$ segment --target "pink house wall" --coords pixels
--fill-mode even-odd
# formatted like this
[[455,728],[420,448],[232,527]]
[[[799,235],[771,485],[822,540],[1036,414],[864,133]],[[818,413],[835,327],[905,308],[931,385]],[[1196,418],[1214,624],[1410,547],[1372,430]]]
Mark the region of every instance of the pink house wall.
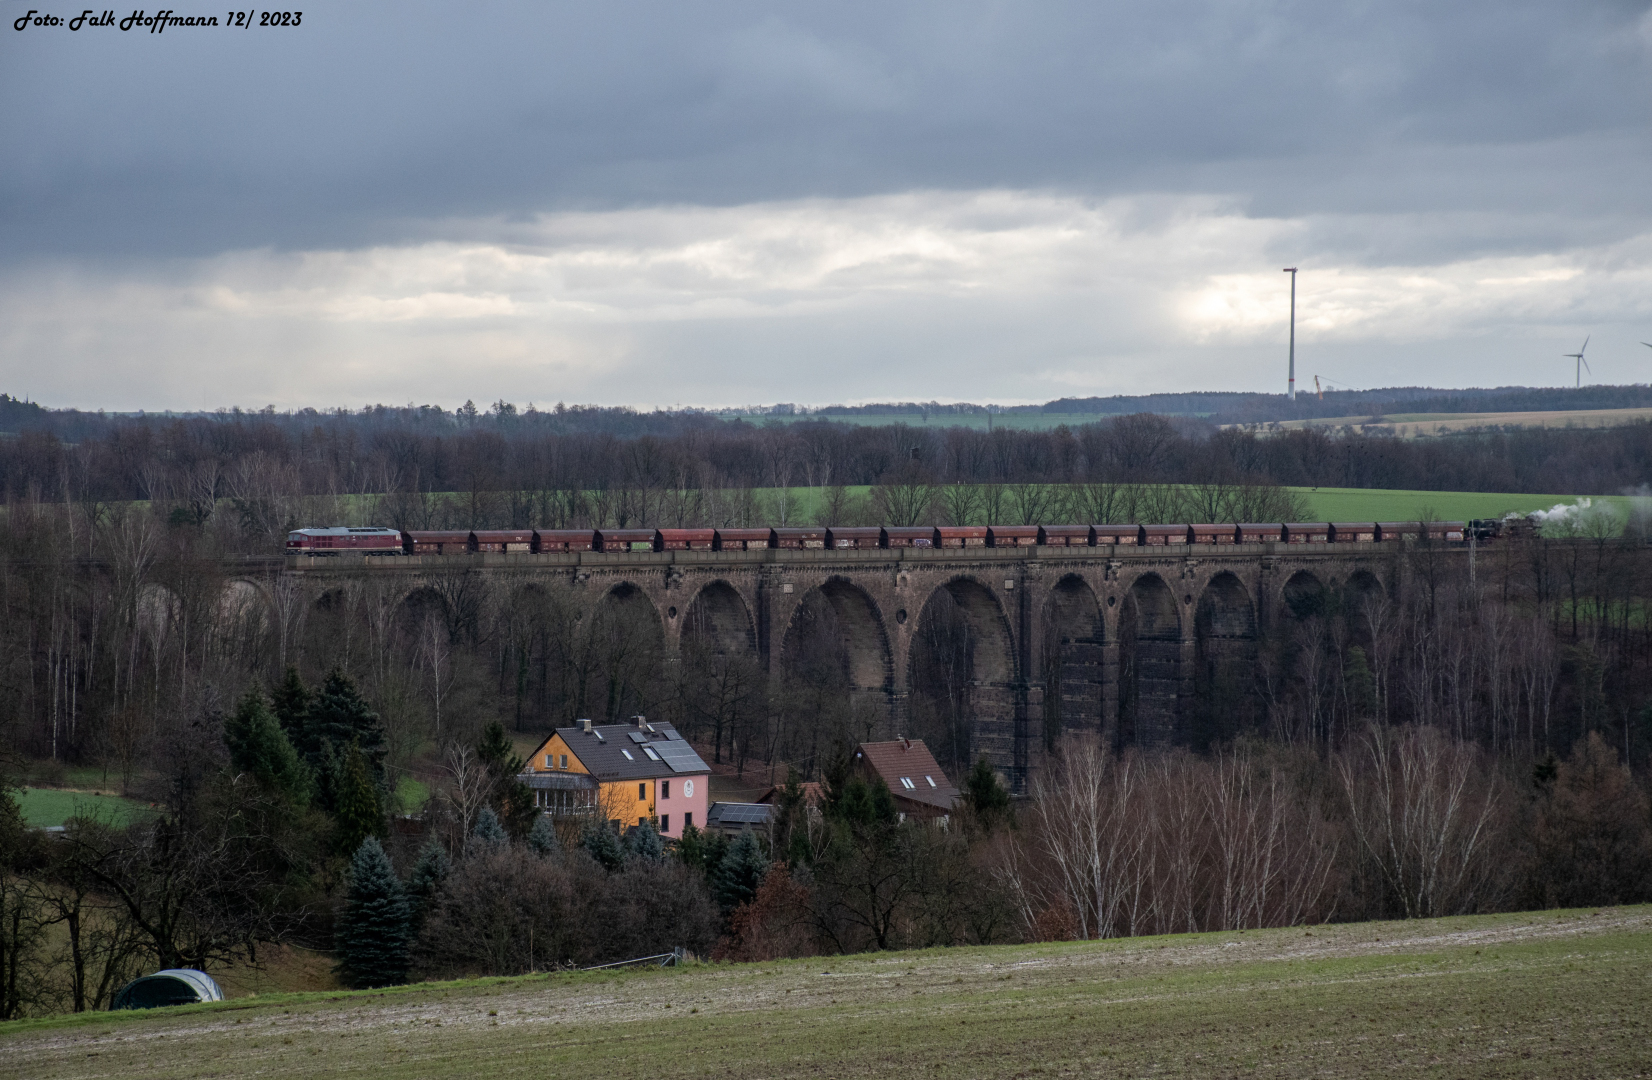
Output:
[[706,822],[709,803],[709,774],[678,774],[655,781],[655,813],[661,824],[662,835],[673,838],[681,838],[685,822],[685,815],[691,814],[694,826],[703,829]]

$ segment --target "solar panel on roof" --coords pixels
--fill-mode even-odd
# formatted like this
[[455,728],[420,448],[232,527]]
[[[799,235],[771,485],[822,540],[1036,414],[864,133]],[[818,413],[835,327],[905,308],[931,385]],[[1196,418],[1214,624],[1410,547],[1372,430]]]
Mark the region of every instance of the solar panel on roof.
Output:
[[639,731],[631,731],[627,733],[632,741],[640,744],[648,741],[646,735]]
[[681,741],[667,741],[667,742],[655,744],[655,748],[668,766],[675,772],[699,772],[708,771],[708,767],[704,763],[689,745]]
[[668,740],[681,741],[681,735],[674,729],[665,733]]
[[717,803],[713,809],[712,817],[719,822],[725,824],[763,824],[768,821],[770,809],[767,805],[761,804],[731,803]]

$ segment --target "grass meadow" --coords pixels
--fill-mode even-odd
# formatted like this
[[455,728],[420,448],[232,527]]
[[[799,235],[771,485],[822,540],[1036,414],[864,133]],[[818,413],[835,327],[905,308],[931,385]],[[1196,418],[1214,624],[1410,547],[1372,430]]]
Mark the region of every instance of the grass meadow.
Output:
[[142,808],[141,804],[106,791],[35,787],[20,789],[16,796],[26,824],[36,827],[60,826],[72,817],[96,818],[112,825],[124,825]]
[[1652,907],[1636,907],[837,957],[735,965],[690,964],[680,969],[567,973],[410,986],[381,991],[274,994],[146,1013],[88,1014],[0,1025],[0,1078],[151,1077],[572,1078],[667,1080],[680,1077],[1293,1077],[1362,1076],[1631,1077],[1652,1074]]
[[[1434,520],[1463,520],[1500,517],[1509,512],[1526,513],[1578,501],[1575,495],[1379,489],[1291,487],[1309,506],[1308,521],[1399,521],[1418,520],[1425,515]],[[816,520],[825,491],[814,488],[793,488],[790,493],[796,499],[798,520]],[[1612,505],[1620,520],[1627,517],[1629,499],[1622,496],[1597,496],[1593,501]],[[865,498],[871,489],[865,486],[845,489],[856,498]],[[776,489],[763,489],[759,494],[771,500]]]

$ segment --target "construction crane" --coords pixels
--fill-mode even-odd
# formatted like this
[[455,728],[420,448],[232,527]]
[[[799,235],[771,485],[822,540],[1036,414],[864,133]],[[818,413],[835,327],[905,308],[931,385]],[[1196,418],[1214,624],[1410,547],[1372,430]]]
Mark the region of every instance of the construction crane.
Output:
[[1316,393],[1319,399],[1323,401],[1323,395],[1326,388],[1333,389],[1340,385],[1344,391],[1363,392],[1361,388],[1356,388],[1345,384],[1335,383],[1328,378],[1325,378],[1323,387],[1321,383],[1321,376],[1315,374],[1314,378]]

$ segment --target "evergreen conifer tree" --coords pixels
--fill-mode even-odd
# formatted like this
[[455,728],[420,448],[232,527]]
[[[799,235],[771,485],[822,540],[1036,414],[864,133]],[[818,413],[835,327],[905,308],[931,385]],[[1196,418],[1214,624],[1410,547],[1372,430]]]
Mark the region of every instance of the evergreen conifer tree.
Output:
[[226,718],[224,736],[233,768],[238,772],[250,775],[267,788],[281,791],[294,801],[301,803],[308,798],[309,779],[307,770],[261,691],[255,687],[249,690],[232,714]]
[[308,743],[308,711],[312,696],[302,680],[296,667],[288,665],[283,680],[272,689],[270,694],[273,710],[289,740],[300,754],[308,757],[315,749]]
[[618,870],[624,863],[625,853],[619,838],[605,822],[594,822],[586,826],[582,834],[580,844],[588,854],[607,870],[612,871]]
[[965,798],[979,821],[984,825],[989,826],[1008,815],[1010,807],[1010,794],[998,778],[988,758],[984,754],[979,757],[965,781]]
[[828,809],[832,817],[856,829],[895,824],[899,815],[892,794],[880,777],[870,782],[856,775],[843,786],[841,797]]
[[694,825],[687,825],[683,829],[678,840],[675,853],[678,859],[686,865],[704,871],[706,867],[705,854],[705,835]]
[[746,828],[731,844],[712,877],[713,894],[725,913],[751,901],[769,868],[770,862],[755,834]]
[[514,836],[523,836],[532,826],[535,818],[541,816],[538,808],[534,806],[532,792],[519,778],[526,760],[517,753],[502,724],[495,721],[487,726],[475,747],[478,758],[490,777],[492,788],[489,801],[507,832]]
[[358,746],[374,782],[385,789],[384,763],[387,747],[380,719],[361,697],[351,680],[335,667],[307,707],[306,738],[319,755],[324,744],[330,744],[341,757],[344,748],[354,743]]
[[478,852],[499,850],[509,845],[509,837],[491,808],[483,807],[479,813],[471,837],[471,847]]
[[664,842],[652,822],[644,822],[626,832],[625,847],[628,855],[654,863],[663,862],[665,853]]
[[561,842],[549,815],[540,814],[527,836],[527,844],[538,856],[549,858],[559,858],[562,852]]
[[368,838],[384,835],[386,822],[381,790],[369,773],[365,758],[356,744],[351,743],[338,762],[334,792],[338,845],[341,851],[353,851]]
[[438,841],[433,836],[425,844],[410,876],[406,889],[415,932],[421,924],[435,895],[452,871],[452,864],[446,852]]
[[377,837],[367,837],[356,850],[350,861],[349,884],[335,939],[339,960],[336,970],[348,985],[359,988],[392,985],[406,981],[411,930],[410,910],[406,893]]
[[772,835],[776,857],[785,859],[796,866],[806,861],[808,854],[807,816],[810,812],[806,799],[802,775],[795,766],[788,766],[787,780],[776,799],[774,823]]

